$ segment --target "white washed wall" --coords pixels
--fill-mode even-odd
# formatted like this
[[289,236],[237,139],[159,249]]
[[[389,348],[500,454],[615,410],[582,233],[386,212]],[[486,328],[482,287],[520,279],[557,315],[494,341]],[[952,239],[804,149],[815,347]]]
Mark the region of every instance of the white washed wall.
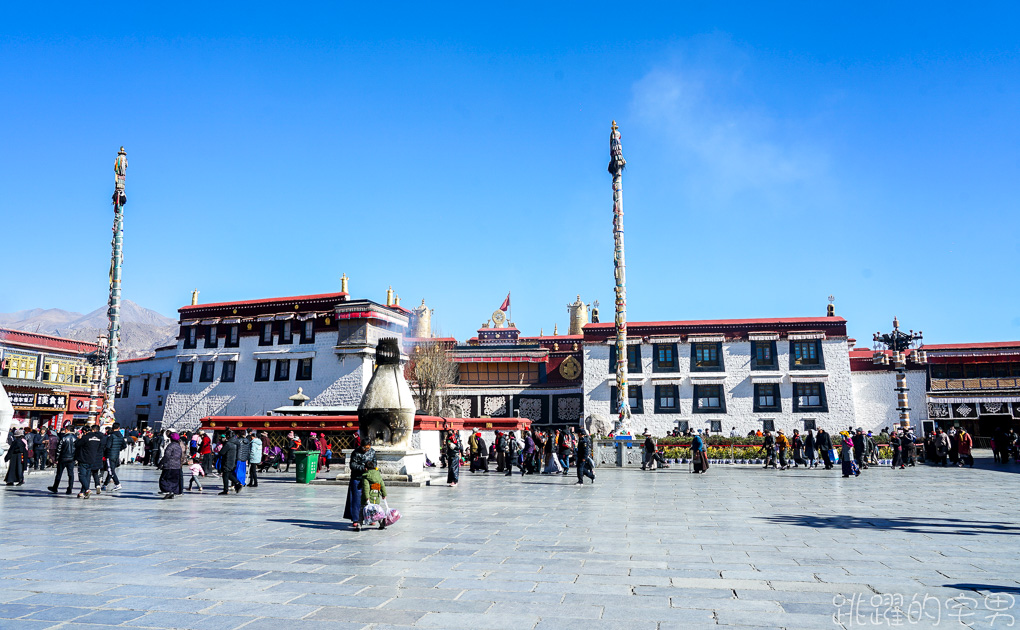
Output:
[[[116,421],[126,428],[133,428],[137,426],[139,405],[149,405],[148,427],[159,427],[163,419],[166,402],[172,390],[164,386],[157,392],[155,388],[157,376],[169,373],[173,381],[177,367],[176,356],[176,349],[157,351],[154,357],[148,359],[118,364],[118,371],[121,376],[130,376],[131,381],[127,397],[115,399]],[[147,375],[149,379],[148,395],[143,395],[143,381]]]
[[[899,422],[895,376],[895,372],[887,370],[881,371],[860,371],[852,373],[853,394],[855,399],[856,421],[855,426],[877,432],[883,428],[897,426]],[[928,419],[926,399],[926,372],[922,370],[909,370],[907,373],[908,403],[911,409],[911,424],[920,430],[923,421]]]

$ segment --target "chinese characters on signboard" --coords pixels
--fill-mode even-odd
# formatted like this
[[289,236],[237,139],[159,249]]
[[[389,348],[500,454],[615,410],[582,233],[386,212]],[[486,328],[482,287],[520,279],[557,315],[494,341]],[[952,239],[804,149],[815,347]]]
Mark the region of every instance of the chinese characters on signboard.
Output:
[[40,394],[13,392],[8,394],[12,404],[15,409],[65,410],[67,407],[67,394]]
[[9,395],[10,400],[14,408],[33,408],[35,405],[35,394],[27,393],[11,392]]

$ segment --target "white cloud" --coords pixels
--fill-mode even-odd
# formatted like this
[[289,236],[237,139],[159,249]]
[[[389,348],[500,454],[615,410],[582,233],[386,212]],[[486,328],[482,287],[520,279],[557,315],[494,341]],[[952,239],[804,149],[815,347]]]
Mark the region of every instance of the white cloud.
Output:
[[748,193],[780,202],[793,190],[820,183],[827,171],[828,159],[824,152],[796,138],[802,134],[802,124],[740,103],[740,97],[726,94],[734,82],[733,76],[699,70],[656,69],[635,83],[633,109],[639,123],[647,134],[660,137],[670,150],[677,152],[676,157],[685,175],[685,184],[694,184],[705,194],[724,199]]

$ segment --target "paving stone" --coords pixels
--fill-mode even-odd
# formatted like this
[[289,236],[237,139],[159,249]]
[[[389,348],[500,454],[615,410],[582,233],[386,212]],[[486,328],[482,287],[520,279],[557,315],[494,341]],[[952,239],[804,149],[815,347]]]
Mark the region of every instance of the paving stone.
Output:
[[[31,475],[24,492],[0,491],[5,530],[0,545],[0,629],[193,628],[197,630],[335,630],[407,628],[638,628],[833,628],[834,598],[859,594],[867,600],[880,594],[927,595],[945,600],[964,592],[980,603],[988,592],[1020,593],[1015,575],[1020,552],[1011,542],[1020,529],[1016,512],[1020,491],[1009,475],[989,469],[941,470],[922,466],[908,471],[910,484],[926,488],[926,500],[905,510],[901,497],[887,492],[889,476],[871,469],[852,483],[820,470],[785,476],[752,468],[718,466],[697,480],[677,468],[648,474],[611,468],[600,472],[598,485],[574,488],[567,477],[515,478],[464,474],[461,487],[392,488],[390,500],[406,517],[391,529],[353,534],[338,517],[345,490],[338,486],[299,486],[284,474],[228,500],[193,493],[173,502],[153,501],[158,471],[127,465],[123,472],[125,493],[88,502],[30,493],[49,482],[45,475]],[[641,512],[620,511],[620,496],[642,496]],[[937,628],[961,627],[945,617]]]

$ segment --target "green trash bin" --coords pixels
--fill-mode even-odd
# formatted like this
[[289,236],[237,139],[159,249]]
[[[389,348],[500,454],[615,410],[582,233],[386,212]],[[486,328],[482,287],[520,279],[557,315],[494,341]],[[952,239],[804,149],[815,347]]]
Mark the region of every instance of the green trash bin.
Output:
[[312,482],[316,477],[319,451],[295,451],[296,467],[296,482],[308,484]]

